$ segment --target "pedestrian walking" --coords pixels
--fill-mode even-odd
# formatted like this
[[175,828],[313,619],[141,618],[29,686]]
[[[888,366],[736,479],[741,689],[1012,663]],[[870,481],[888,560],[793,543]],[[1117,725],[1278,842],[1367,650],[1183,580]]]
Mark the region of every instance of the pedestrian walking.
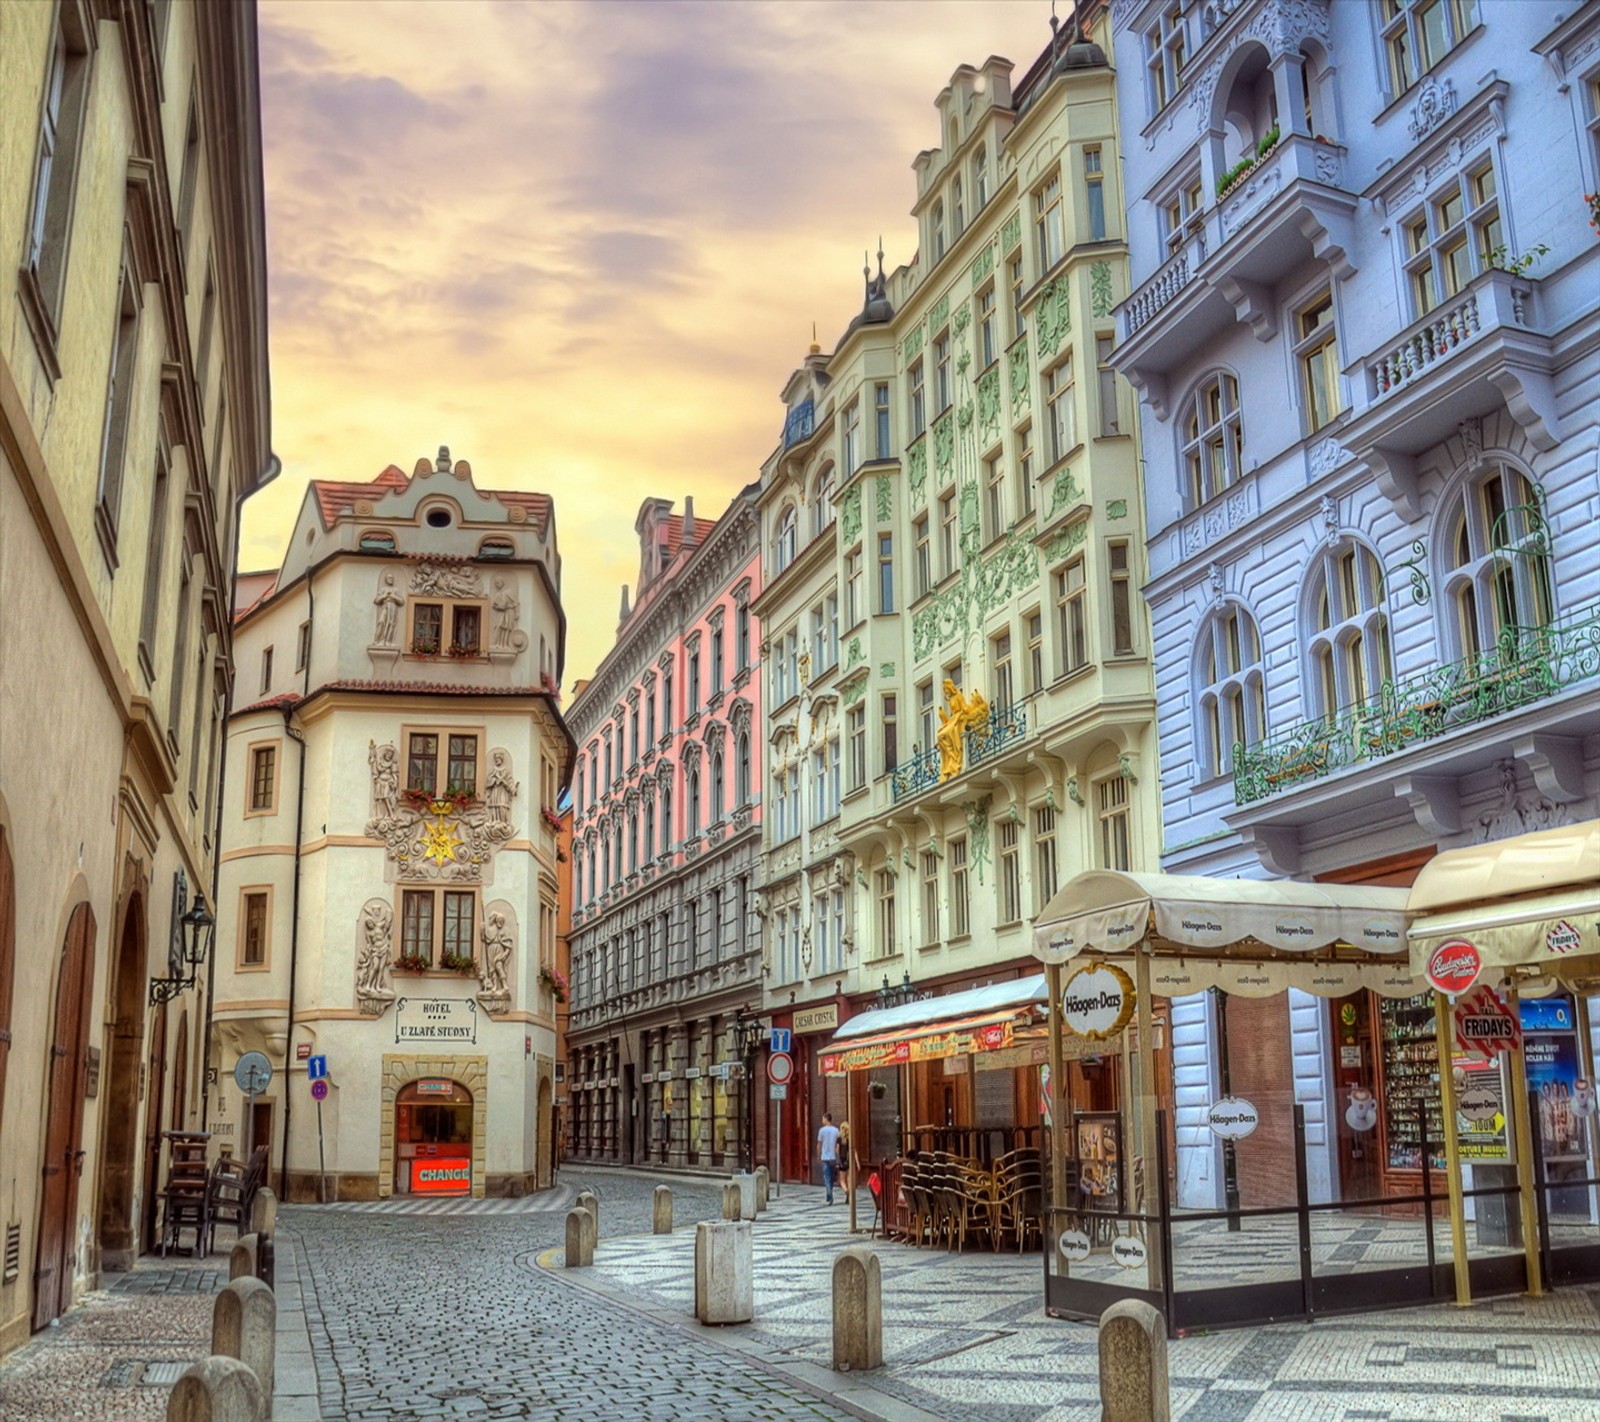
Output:
[[833,1123],[831,1113],[825,1113],[817,1137],[825,1190],[825,1202],[829,1205],[834,1204],[834,1186],[838,1172],[840,1131]]

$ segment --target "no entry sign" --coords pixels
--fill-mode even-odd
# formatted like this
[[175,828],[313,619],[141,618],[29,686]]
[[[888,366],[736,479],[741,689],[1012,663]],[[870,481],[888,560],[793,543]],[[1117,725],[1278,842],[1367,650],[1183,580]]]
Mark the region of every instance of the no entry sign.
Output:
[[1426,978],[1437,990],[1448,995],[1464,993],[1476,980],[1481,970],[1481,956],[1473,944],[1463,939],[1453,939],[1440,944],[1429,958],[1426,969]]
[[776,1052],[769,1055],[767,1066],[767,1072],[770,1082],[775,1085],[785,1085],[792,1079],[794,1072],[794,1063],[792,1055],[782,1052]]

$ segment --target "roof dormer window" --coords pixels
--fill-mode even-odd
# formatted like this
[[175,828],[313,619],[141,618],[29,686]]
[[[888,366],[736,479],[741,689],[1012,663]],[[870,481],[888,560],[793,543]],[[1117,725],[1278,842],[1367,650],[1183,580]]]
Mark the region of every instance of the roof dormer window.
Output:
[[478,555],[480,559],[505,561],[515,557],[515,546],[509,539],[491,538],[483,541],[479,549]]
[[393,534],[385,531],[364,532],[360,537],[358,546],[360,551],[371,553],[385,553],[392,554],[396,552],[396,542]]
[[450,527],[452,523],[452,514],[449,508],[441,506],[435,506],[428,509],[424,515],[425,521],[429,527],[440,529]]

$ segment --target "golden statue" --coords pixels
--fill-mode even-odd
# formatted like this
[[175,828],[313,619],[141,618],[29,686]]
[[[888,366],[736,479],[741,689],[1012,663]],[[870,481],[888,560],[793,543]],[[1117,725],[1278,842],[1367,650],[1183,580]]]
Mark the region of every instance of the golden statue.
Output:
[[940,725],[934,738],[940,759],[940,781],[946,781],[962,772],[964,761],[964,736],[969,729],[978,729],[987,724],[990,713],[989,704],[980,692],[964,693],[947,677],[944,686],[948,710],[940,708]]

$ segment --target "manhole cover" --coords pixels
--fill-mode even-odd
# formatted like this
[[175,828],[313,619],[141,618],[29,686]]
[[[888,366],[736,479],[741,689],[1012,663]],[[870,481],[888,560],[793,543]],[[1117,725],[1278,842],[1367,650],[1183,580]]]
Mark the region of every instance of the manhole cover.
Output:
[[170,1386],[176,1383],[188,1366],[182,1361],[151,1361],[146,1363],[140,1381],[141,1386]]
[[140,1361],[132,1359],[123,1359],[112,1362],[100,1380],[100,1386],[107,1388],[124,1388],[130,1386],[141,1367]]

